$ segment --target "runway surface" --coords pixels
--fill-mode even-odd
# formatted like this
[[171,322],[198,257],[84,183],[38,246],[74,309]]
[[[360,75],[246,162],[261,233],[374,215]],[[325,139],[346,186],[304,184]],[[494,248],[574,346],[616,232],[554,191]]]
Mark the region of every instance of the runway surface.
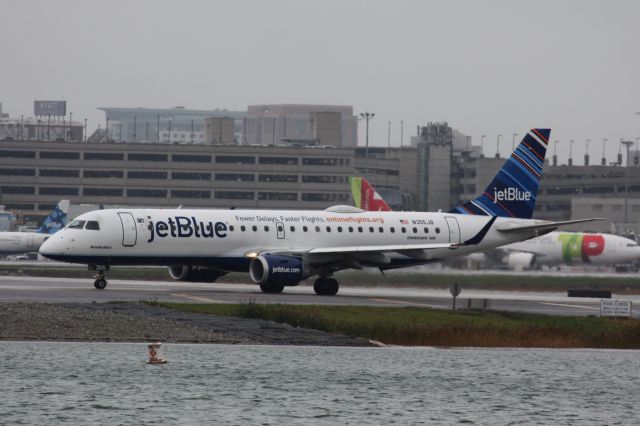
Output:
[[[106,290],[95,290],[91,279],[0,276],[0,301],[46,302],[55,303],[76,303],[122,301],[167,301],[189,303],[269,303],[351,305],[386,306],[410,306],[446,309],[452,306],[452,298],[447,290],[404,288],[342,287],[337,296],[317,296],[309,286],[286,287],[282,294],[265,294],[254,284],[187,283],[164,281],[110,280]],[[568,298],[565,293],[514,292],[496,291],[463,291],[457,301],[457,307],[487,308],[492,310],[582,316],[599,315],[600,300],[588,298]],[[640,306],[640,296],[614,295],[613,298],[633,301],[634,307]],[[640,317],[637,307],[632,316]]]

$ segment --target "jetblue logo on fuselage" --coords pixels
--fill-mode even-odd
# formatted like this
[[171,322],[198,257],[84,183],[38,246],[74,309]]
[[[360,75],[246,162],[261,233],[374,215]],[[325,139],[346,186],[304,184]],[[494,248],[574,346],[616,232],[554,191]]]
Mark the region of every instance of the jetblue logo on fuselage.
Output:
[[151,221],[149,226],[150,234],[149,243],[154,241],[155,237],[162,238],[170,237],[177,238],[188,238],[192,237],[199,238],[226,238],[228,229],[226,224],[222,222],[200,221],[194,217],[178,216],[168,218],[166,222],[159,220],[154,223]]
[[498,190],[494,186],[494,204],[500,201],[531,201],[531,193],[527,191],[521,191],[517,188],[511,187],[506,188],[502,190]]

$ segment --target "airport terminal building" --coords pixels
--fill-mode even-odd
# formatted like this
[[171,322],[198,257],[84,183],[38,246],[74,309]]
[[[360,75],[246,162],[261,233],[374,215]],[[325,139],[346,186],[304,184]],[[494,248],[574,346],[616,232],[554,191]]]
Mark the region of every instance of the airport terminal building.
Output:
[[[193,110],[177,110],[175,114],[185,114],[176,133],[164,135],[161,123],[159,141],[142,140],[133,142],[133,131],[146,133],[146,124],[139,128],[140,109],[109,109],[110,125],[118,124],[118,131],[95,132],[84,143],[82,135],[56,140],[39,140],[28,131],[24,138],[6,137],[0,141],[0,204],[18,215],[19,223],[37,223],[60,199],[67,198],[74,204],[170,207],[323,209],[334,204],[352,204],[348,176],[366,176],[392,207],[397,210],[444,211],[475,197],[485,188],[506,159],[484,157],[470,139],[445,123],[430,123],[418,129],[409,147],[356,147],[357,127],[351,108],[336,106],[251,106],[248,114],[210,116],[202,115],[199,131],[204,136],[191,142],[190,130]],[[626,230],[637,232],[640,209],[640,165],[632,160],[630,168],[619,165],[591,166],[546,165],[534,217],[553,220],[590,217],[607,217]],[[609,231],[610,223],[604,221],[588,229]],[[148,121],[168,111],[148,110]],[[248,122],[251,129],[246,145],[244,129]]]

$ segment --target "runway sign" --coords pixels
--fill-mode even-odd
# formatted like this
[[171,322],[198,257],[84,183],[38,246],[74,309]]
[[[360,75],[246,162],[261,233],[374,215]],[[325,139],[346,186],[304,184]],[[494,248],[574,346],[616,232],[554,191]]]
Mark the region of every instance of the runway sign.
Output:
[[600,311],[600,316],[613,317],[631,317],[632,311],[632,301],[610,299],[601,300]]

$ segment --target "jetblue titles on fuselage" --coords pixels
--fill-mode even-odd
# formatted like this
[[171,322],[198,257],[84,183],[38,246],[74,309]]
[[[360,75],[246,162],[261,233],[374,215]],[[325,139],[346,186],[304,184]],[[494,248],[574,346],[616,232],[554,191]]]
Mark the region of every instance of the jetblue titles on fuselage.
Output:
[[150,243],[154,241],[155,237],[162,238],[170,237],[177,238],[188,238],[192,237],[199,238],[226,238],[228,229],[226,224],[222,222],[200,221],[193,217],[179,216],[170,217],[165,221],[159,220],[154,223],[150,221],[150,236],[148,242]]

